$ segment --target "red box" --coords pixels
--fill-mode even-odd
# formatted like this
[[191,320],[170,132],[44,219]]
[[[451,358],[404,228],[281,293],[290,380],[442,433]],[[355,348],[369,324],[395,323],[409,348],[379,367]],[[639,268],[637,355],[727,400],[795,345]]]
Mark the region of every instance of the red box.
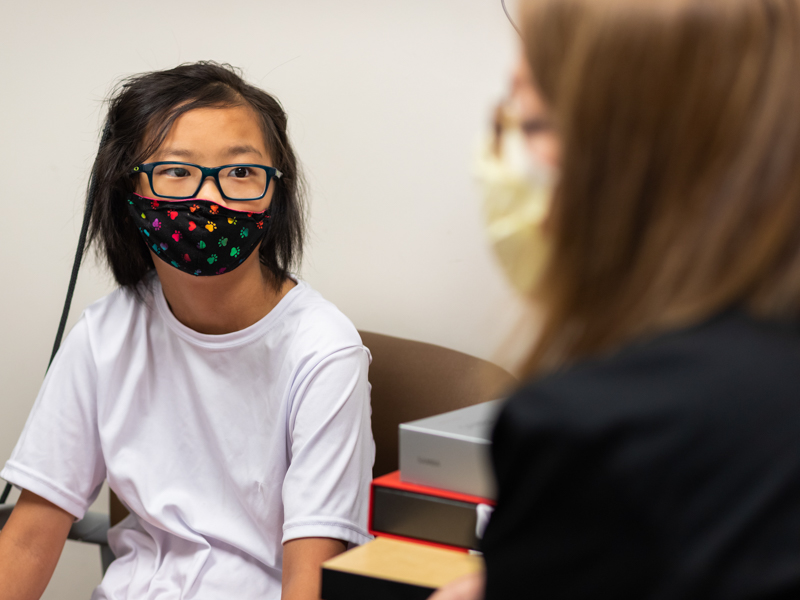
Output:
[[373,480],[370,493],[369,530],[372,535],[415,542],[437,547],[465,552],[478,549],[478,540],[475,532],[479,505],[495,506],[495,501],[479,497],[401,481],[399,470]]

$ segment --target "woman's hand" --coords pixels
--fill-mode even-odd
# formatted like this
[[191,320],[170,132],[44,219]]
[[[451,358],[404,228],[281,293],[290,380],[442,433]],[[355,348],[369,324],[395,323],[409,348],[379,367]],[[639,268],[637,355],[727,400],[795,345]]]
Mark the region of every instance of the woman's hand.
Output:
[[323,562],[345,551],[346,543],[340,540],[325,538],[301,538],[286,542],[283,547],[282,594],[282,600],[319,600],[321,589],[321,566]]
[[428,600],[483,600],[484,595],[485,579],[483,572],[470,574],[458,579],[443,587],[431,596]]

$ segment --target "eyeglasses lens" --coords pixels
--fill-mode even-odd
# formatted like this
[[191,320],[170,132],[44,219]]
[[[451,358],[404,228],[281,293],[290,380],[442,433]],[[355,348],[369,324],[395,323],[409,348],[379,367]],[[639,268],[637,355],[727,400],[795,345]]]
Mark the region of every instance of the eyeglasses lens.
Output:
[[268,181],[267,171],[259,167],[243,166],[231,166],[219,172],[219,179],[223,192],[231,198],[243,199],[260,197],[265,191]]

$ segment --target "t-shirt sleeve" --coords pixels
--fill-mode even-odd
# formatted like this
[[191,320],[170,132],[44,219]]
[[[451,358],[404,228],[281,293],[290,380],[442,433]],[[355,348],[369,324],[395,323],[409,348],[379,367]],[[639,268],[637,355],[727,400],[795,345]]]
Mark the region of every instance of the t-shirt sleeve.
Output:
[[97,496],[106,474],[98,433],[96,402],[96,374],[86,320],[83,316],[69,334],[49,369],[22,433],[0,477],[51,502],[80,519]]
[[363,346],[354,346],[331,354],[314,367],[297,387],[290,416],[290,464],[283,485],[284,525],[283,542],[298,538],[321,537],[340,539],[352,544],[360,544],[372,539],[367,530],[368,498],[374,458],[374,445],[371,430],[370,386],[368,380],[369,353]]

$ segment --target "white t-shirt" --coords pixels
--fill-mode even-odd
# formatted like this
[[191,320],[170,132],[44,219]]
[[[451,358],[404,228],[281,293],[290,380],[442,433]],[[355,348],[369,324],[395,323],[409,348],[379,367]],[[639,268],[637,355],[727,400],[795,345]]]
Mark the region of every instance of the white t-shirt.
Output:
[[375,452],[370,424],[369,354],[351,322],[305,283],[300,281],[267,316],[244,330],[222,335],[204,335],[185,327],[172,315],[156,277],[143,301],[120,289],[87,308],[53,362],[16,448],[0,476],[81,518],[96,496],[105,478],[132,514],[109,532],[109,544],[117,557],[92,599],[279,599],[281,592],[282,543],[296,538],[327,537],[358,544],[370,540],[367,528],[368,491]]

